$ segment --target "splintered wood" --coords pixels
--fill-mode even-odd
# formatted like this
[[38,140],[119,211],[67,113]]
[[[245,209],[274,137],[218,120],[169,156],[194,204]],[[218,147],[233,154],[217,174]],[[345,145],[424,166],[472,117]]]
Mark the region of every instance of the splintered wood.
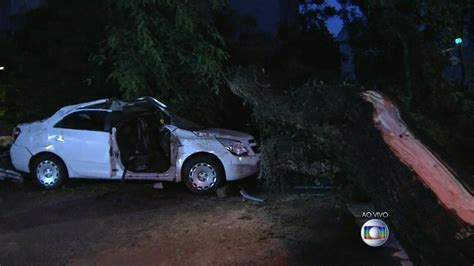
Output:
[[413,170],[424,185],[431,189],[445,207],[452,210],[460,219],[474,226],[474,198],[458,180],[453,172],[448,168],[446,164],[431,151],[409,131],[406,124],[401,118],[398,108],[384,95],[378,92],[372,91],[367,91],[361,94],[364,99],[373,104],[374,108],[374,114],[373,119],[376,126],[381,132],[384,140],[398,158],[406,165]]

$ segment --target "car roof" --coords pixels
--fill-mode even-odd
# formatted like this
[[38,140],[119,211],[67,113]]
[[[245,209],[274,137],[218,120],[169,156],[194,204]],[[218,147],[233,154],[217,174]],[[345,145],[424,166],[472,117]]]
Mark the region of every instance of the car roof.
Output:
[[103,104],[107,102],[109,100],[107,99],[102,99],[98,100],[92,101],[76,104],[63,107],[57,111],[57,115],[58,114],[62,115],[70,112],[70,111],[82,108],[87,108],[87,107],[99,104]]
[[137,101],[150,101],[157,105],[162,109],[164,109],[168,107],[163,103],[159,101],[155,98],[148,96],[143,96],[145,97],[141,97],[137,98]]
[[141,102],[148,102],[162,110],[166,109],[167,107],[165,104],[152,97],[148,96],[138,98],[134,101],[127,102],[116,99],[107,98],[81,103],[76,104],[63,107],[55,113],[52,117],[61,117],[75,110],[81,109],[94,110],[122,110],[123,107],[127,105],[136,103]]

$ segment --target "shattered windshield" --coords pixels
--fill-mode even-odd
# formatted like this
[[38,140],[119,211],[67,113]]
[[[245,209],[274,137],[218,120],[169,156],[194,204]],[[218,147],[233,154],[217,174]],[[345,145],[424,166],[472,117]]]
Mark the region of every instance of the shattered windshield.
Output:
[[189,130],[200,130],[206,128],[194,122],[188,120],[179,116],[172,112],[168,110],[167,111],[170,118],[170,124],[182,129]]
[[143,105],[150,107],[150,105],[163,115],[161,118],[165,119],[166,123],[168,123],[182,129],[189,130],[198,130],[206,128],[194,122],[188,120],[180,116],[169,110],[169,109],[166,105],[151,97],[144,97],[137,99],[140,100],[136,103],[134,103],[134,106],[138,106],[140,102],[143,107]]

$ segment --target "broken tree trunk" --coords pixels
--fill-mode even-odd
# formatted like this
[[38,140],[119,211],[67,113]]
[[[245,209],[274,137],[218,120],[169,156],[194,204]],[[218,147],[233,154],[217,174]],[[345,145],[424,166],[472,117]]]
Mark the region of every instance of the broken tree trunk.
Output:
[[410,132],[406,124],[401,118],[399,111],[395,105],[385,96],[375,91],[367,91],[362,94],[365,99],[373,104],[374,108],[374,115],[373,119],[376,126],[381,132],[384,140],[399,159],[412,170],[416,173],[416,177],[429,189],[434,192],[442,205],[448,209],[453,211],[458,218],[471,225],[474,225],[474,198],[466,188],[461,183],[445,162],[434,154]]
[[[288,92],[284,92],[261,85],[261,81],[257,83],[257,72],[246,69],[236,69],[228,82],[231,90],[243,99],[252,108],[258,123],[262,128],[262,166],[265,177],[271,183],[280,180],[274,176],[284,173],[310,174],[319,175],[327,173],[328,169],[340,168],[341,173],[334,176],[343,183],[362,188],[370,197],[379,211],[387,211],[390,215],[388,221],[397,232],[411,259],[418,264],[455,265],[470,265],[474,260],[474,231],[471,222],[472,212],[471,205],[472,200],[449,174],[431,179],[433,164],[436,160],[423,150],[422,146],[415,145],[416,153],[410,153],[411,144],[394,141],[401,134],[410,133],[399,128],[394,132],[382,135],[378,128],[387,121],[381,120],[375,127],[373,119],[374,108],[360,97],[359,91],[355,87],[339,86],[318,86],[310,83]],[[314,169],[308,168],[299,170],[295,165],[315,165]],[[442,162],[438,161],[434,170],[443,172]],[[421,154],[430,160],[412,161],[407,159],[417,159]],[[392,108],[386,115],[398,117],[398,114]],[[404,148],[397,152],[394,147]]]

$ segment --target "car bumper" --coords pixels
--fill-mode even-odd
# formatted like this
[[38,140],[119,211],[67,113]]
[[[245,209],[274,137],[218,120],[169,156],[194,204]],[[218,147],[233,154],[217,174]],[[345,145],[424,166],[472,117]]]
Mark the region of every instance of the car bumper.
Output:
[[10,155],[12,163],[12,164],[16,170],[23,172],[29,173],[30,172],[29,165],[30,160],[32,156],[32,155],[29,150],[25,147],[14,144],[13,144],[10,149]]
[[226,174],[226,178],[228,181],[237,180],[259,173],[260,169],[260,155],[256,155],[237,157],[239,156],[230,155],[232,156],[228,162],[230,162],[224,165],[225,170]]

